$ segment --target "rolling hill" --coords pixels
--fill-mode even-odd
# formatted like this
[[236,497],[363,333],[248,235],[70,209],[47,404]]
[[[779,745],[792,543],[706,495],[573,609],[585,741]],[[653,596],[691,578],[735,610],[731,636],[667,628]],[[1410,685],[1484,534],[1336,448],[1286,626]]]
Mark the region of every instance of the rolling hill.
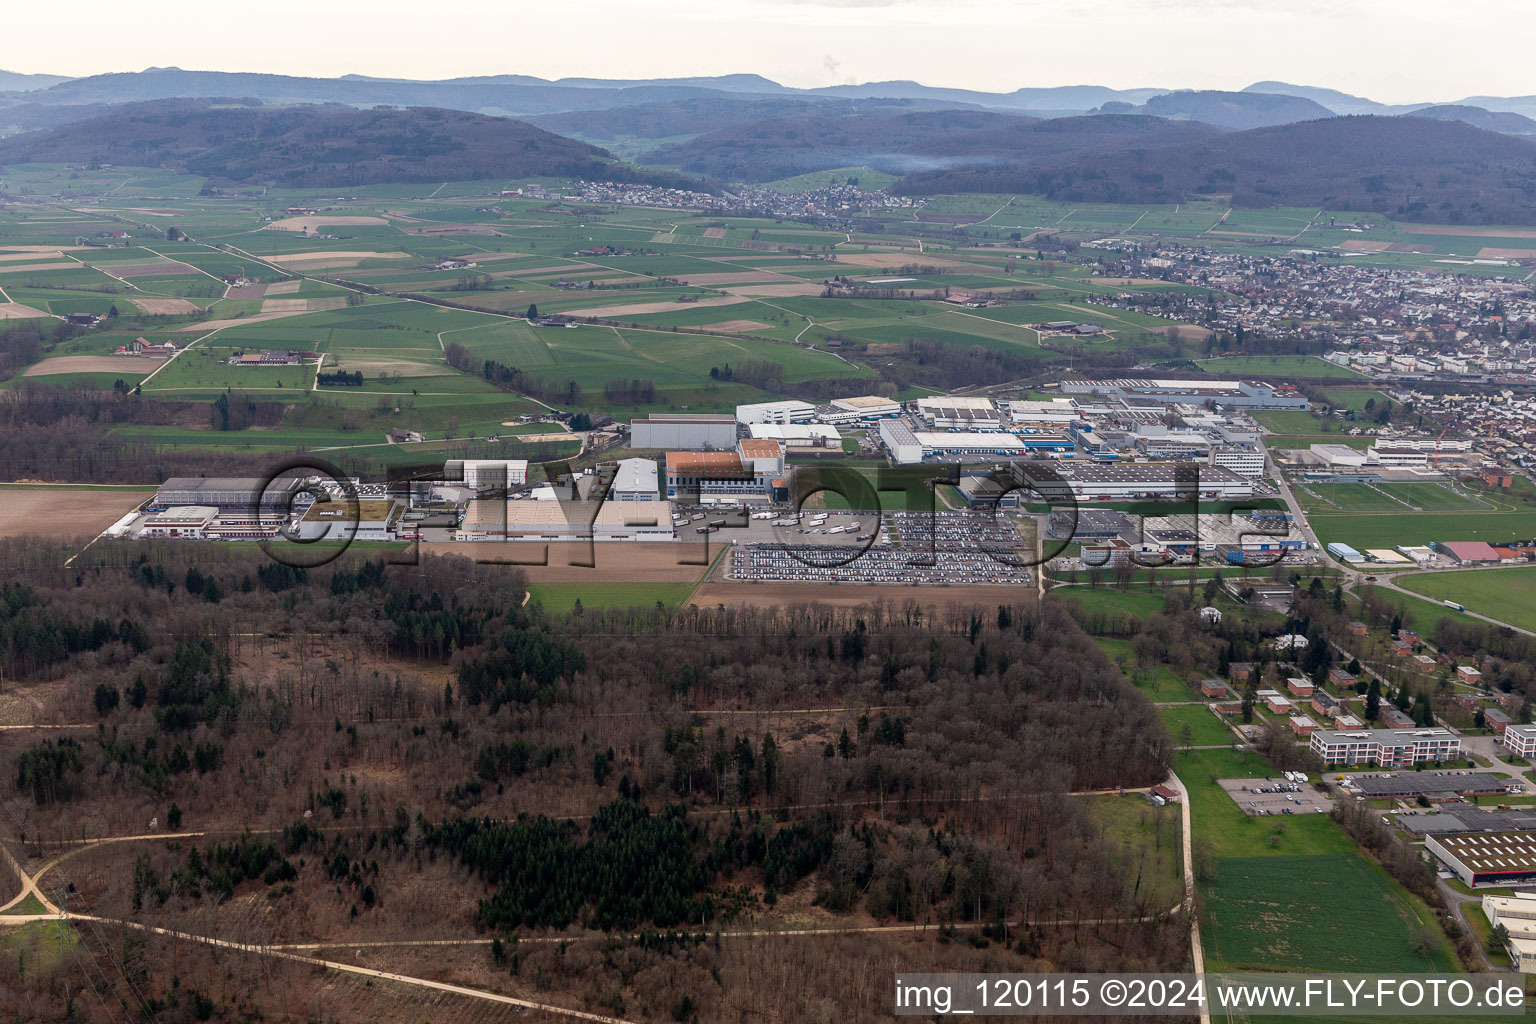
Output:
[[1291,96],[1308,99],[1338,115],[1408,112],[1408,108],[1397,108],[1366,98],[1352,95],[1335,89],[1298,85],[1276,81],[1263,81],[1246,86],[1241,92]]
[[1031,123],[1035,118],[973,110],[949,110],[898,114],[860,114],[842,117],[816,115],[774,118],[746,123],[707,133],[689,141],[662,146],[639,157],[640,162],[732,181],[765,182],[817,170],[854,165],[867,165],[898,174],[933,163],[928,159],[914,160],[906,151],[919,143],[943,141],[947,152],[963,157],[965,137],[993,130],[1018,122]]
[[433,108],[361,111],[346,107],[219,107],[206,102],[182,101],[123,105],[102,116],[0,140],[0,163],[102,163],[170,168],[224,182],[266,182],[289,187],[348,186],[385,182],[501,179],[540,175],[681,183],[675,177],[644,172],[613,161],[606,151],[515,120]]
[[1449,120],[1457,120],[1488,130],[1507,134],[1529,136],[1536,135],[1536,120],[1517,113],[1493,111],[1478,107],[1461,105],[1441,105],[1417,109],[1412,116]]
[[1302,97],[1252,92],[1178,91],[1151,98],[1137,111],[1152,116],[1197,121],[1228,129],[1241,130],[1332,117],[1335,112],[1311,99]]
[[309,78],[267,74],[190,71],[177,68],[153,68],[142,72],[107,74],[71,80],[27,95],[29,100],[41,103],[137,102],[192,97],[249,96],[274,105],[339,103],[356,106],[422,106],[514,115],[592,109],[698,96],[739,94],[734,91],[662,82],[618,87],[559,84],[516,76],[431,82],[361,78]]
[[1534,223],[1536,214],[1536,143],[1474,127],[1461,121],[1407,116],[1365,116],[1331,118],[1210,136],[1197,141],[1101,150],[1040,167],[1015,163],[915,175],[902,182],[902,190],[920,195],[959,191],[1037,193],[1070,202],[1181,202],[1195,195],[1230,195],[1235,206],[1288,205],[1383,212],[1404,220],[1450,223]]
[[[736,125],[779,118],[812,117],[844,117],[860,112],[904,113],[929,109],[935,105],[932,101],[901,99],[852,100],[817,98],[710,96],[593,110],[574,111],[528,117],[526,121],[550,131],[600,144],[624,138],[661,140],[722,130]],[[946,108],[955,109],[954,104],[944,104]]]
[[894,174],[927,174],[962,168],[993,165],[1032,166],[1114,146],[1160,142],[1177,143],[1202,138],[1218,130],[1208,126],[1135,115],[1099,115],[1046,119],[973,110],[949,110],[903,114],[859,114],[850,116],[777,118],[734,126],[642,154],[640,161],[733,181],[762,182],[807,172],[852,165],[866,165]]
[[43,89],[70,80],[67,76],[40,74],[26,74],[0,70],[0,91],[13,91],[24,92]]

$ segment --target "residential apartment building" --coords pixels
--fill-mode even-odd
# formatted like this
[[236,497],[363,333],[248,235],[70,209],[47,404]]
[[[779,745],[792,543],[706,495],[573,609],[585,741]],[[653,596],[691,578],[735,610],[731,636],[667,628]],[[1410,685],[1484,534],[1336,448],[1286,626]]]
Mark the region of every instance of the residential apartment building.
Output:
[[1536,759],[1536,725],[1522,725],[1510,724],[1505,727],[1499,740],[1513,755],[1529,760]]
[[1350,765],[1361,764],[1376,764],[1386,767],[1405,767],[1415,763],[1444,761],[1458,755],[1460,751],[1460,738],[1441,727],[1411,730],[1375,729],[1315,731],[1310,737],[1309,748],[1326,764]]

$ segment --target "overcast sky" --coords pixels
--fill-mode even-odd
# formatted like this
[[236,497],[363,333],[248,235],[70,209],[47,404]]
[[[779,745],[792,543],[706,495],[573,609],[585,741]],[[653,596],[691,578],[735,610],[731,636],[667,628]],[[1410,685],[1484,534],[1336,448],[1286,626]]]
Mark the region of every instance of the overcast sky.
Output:
[[754,72],[797,87],[897,79],[992,91],[1066,84],[1236,89],[1267,78],[1330,87],[1388,102],[1441,101],[1472,95],[1536,94],[1530,0],[1210,0],[536,0],[467,0],[430,4],[414,0],[272,0],[235,6],[167,0],[73,0],[64,11],[50,3],[23,0],[6,5],[0,68],[81,76],[156,66],[323,76],[357,73],[383,77],[434,78],[495,74],[639,78]]

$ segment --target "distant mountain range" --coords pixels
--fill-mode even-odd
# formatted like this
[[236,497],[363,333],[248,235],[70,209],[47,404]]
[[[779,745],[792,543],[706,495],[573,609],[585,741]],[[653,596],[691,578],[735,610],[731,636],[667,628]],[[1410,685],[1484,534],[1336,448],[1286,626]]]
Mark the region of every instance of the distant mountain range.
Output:
[[343,187],[380,183],[491,179],[549,176],[694,185],[668,173],[639,170],[613,160],[606,151],[516,120],[434,108],[359,110],[343,106],[267,108],[256,106],[215,106],[207,101],[176,100],[122,105],[107,115],[0,140],[0,163],[68,163],[163,167],[206,177],[217,183],[269,182],[288,187]]
[[[492,114],[529,115],[614,107],[703,96],[797,97],[811,99],[904,99],[1046,115],[1086,113],[1112,103],[1139,108],[1168,93],[1199,96],[1203,92],[1150,88],[1114,89],[1093,84],[992,92],[931,86],[912,81],[891,81],[796,90],[755,74],[644,79],[565,78],[554,80],[513,74],[426,81],[353,75],[331,78],[184,70],[172,67],[74,78],[52,75],[22,75],[0,71],[0,93],[12,92],[12,102],[27,101],[49,104],[110,103],[184,97],[249,96],[270,104],[339,102],[354,105],[427,105]],[[1266,80],[1248,86],[1240,92],[1307,99],[1332,114],[1395,114],[1447,103],[1439,101],[1393,106],[1334,90]],[[1536,96],[1508,97],[1471,96],[1449,103],[1536,117]]]
[[[156,68],[141,72],[62,80],[54,76],[10,76],[23,84],[0,97],[0,161],[168,166],[220,182],[260,182],[304,187],[545,175],[676,184],[757,183],[846,166],[870,166],[901,177],[897,190],[922,194],[969,191],[1038,193],[1073,202],[1180,202],[1203,195],[1229,196],[1234,206],[1295,205],[1382,212],[1402,219],[1465,223],[1536,223],[1536,119],[1536,96],[1395,107],[1332,90],[1265,81],[1239,91],[1131,89],[1080,86],[987,93],[900,81],[792,90],[755,74],[634,81],[504,75],[426,82],[353,76],[330,79]],[[616,160],[610,145],[635,161]]]

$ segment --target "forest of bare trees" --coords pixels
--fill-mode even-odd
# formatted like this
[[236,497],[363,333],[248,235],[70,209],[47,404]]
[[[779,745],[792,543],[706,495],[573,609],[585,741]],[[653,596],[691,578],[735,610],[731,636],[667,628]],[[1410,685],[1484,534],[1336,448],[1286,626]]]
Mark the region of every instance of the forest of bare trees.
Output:
[[[718,1019],[742,994],[745,938],[709,937],[808,922],[822,927],[959,926],[925,935],[922,962],[1175,968],[1185,957],[1177,919],[1106,846],[1076,793],[1163,780],[1172,747],[1148,703],[1060,608],[1046,604],[978,608],[903,606],[591,610],[558,619],[523,606],[520,574],[450,556],[406,568],[353,557],[307,572],[263,561],[253,548],[98,543],[70,570],[44,545],[1,542],[0,563],[14,568],[0,604],[0,651],[8,700],[24,699],[31,720],[77,728],[4,734],[14,780],[0,804],[13,852],[34,868],[85,839],[149,834],[149,839],[77,849],[43,881],[100,917],[261,943],[468,938],[483,941],[454,960],[456,976],[515,992],[541,985],[578,1004],[671,1020],[684,995],[696,1019]],[[268,982],[288,968],[206,951],[105,926],[75,947],[114,980],[113,958],[135,962],[143,990],[183,1011],[221,1018],[283,1006]],[[827,1000],[840,1019],[873,1019],[885,1010],[847,987],[855,966],[893,955],[892,936],[873,933],[846,971],[812,970],[795,992]],[[39,1013],[70,974],[0,963],[0,985]],[[839,942],[810,936],[774,947],[772,971]],[[152,839],[167,829],[201,833],[182,840]],[[569,961],[542,940],[568,937]]]

